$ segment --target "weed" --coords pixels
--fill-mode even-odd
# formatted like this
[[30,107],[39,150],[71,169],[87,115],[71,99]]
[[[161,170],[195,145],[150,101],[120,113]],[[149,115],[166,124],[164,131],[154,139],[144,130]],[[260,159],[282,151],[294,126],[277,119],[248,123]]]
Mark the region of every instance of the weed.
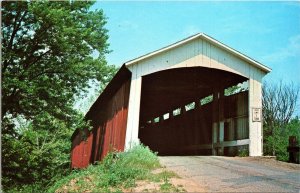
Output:
[[163,184],[160,185],[160,190],[163,192],[185,192],[185,189],[178,186],[175,186],[169,182],[169,178],[166,174],[163,179]]
[[241,157],[245,157],[249,156],[249,150],[245,148],[242,148],[238,149],[238,156]]
[[[103,161],[96,165],[92,165],[86,168],[79,171],[76,170],[66,177],[56,182],[47,192],[61,192],[64,190],[75,192],[80,192],[90,190],[97,192],[120,192],[122,188],[127,188],[134,187],[136,180],[145,179],[149,176],[151,170],[160,167],[159,161],[157,156],[149,148],[142,145],[137,145],[128,151],[124,152],[112,152],[107,155],[103,160]],[[171,175],[166,173],[166,176]]]
[[173,188],[173,185],[167,181],[164,182],[164,183],[160,185],[160,190],[164,192],[171,192]]
[[156,174],[150,174],[148,177],[149,180],[155,182],[160,182],[162,181],[166,178],[170,178],[174,177],[179,178],[179,176],[175,173],[173,171],[169,171],[165,170],[161,172]]

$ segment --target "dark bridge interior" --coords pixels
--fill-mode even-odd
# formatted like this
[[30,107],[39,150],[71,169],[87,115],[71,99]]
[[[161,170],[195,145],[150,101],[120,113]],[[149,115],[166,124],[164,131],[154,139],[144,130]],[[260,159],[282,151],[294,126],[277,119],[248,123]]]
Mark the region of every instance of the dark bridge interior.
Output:
[[[226,71],[209,68],[199,67],[194,67],[190,68],[181,68],[162,71],[147,75],[142,78],[142,88],[140,112],[139,137],[142,143],[148,146],[160,155],[211,155],[214,143],[218,141],[220,134],[214,135],[213,124],[221,121],[225,122],[225,130],[223,134],[224,140],[234,140],[248,138],[247,124],[248,120],[248,92],[239,93],[234,95],[228,96],[223,95],[225,89],[243,82],[247,80],[247,78]],[[224,148],[228,155],[231,152],[230,148]]]

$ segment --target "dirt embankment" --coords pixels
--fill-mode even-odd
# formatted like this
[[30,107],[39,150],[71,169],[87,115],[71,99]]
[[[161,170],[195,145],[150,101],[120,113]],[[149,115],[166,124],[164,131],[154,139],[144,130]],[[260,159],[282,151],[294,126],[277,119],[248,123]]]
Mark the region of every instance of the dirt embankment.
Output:
[[198,184],[194,181],[192,179],[180,177],[178,174],[171,172],[165,168],[161,168],[153,171],[152,170],[152,174],[156,175],[163,172],[172,173],[172,177],[169,177],[167,182],[163,180],[164,181],[158,181],[152,180],[154,181],[144,180],[139,181],[136,183],[136,187],[128,189],[124,189],[123,192],[207,192],[207,190],[202,186]]

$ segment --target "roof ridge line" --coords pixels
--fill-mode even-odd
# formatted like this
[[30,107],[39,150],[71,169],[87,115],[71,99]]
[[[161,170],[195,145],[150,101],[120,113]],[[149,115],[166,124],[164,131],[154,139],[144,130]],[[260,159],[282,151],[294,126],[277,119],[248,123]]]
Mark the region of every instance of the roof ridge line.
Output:
[[271,68],[270,68],[265,65],[238,51],[206,34],[202,32],[200,32],[193,35],[161,48],[148,53],[141,56],[128,61],[124,63],[124,65],[129,66],[133,65],[136,63],[145,59],[174,48],[175,48],[195,39],[202,37],[203,38],[207,41],[214,44],[224,50],[231,53],[232,54],[249,63],[263,70],[267,73],[271,71]]

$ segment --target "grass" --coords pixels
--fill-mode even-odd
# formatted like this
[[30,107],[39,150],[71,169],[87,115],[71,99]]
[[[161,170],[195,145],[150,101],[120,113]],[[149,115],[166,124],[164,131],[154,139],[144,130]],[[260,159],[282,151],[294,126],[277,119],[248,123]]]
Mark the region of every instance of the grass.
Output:
[[91,165],[85,169],[72,171],[72,173],[56,182],[47,192],[85,192],[89,191],[94,192],[121,192],[126,189],[132,188],[136,186],[136,181],[141,180],[161,183],[160,187],[160,191],[165,192],[177,192],[181,190],[169,183],[169,178],[177,176],[174,172],[165,171],[155,174],[150,172],[155,169],[161,168],[157,155],[150,150],[149,148],[142,145],[135,145],[133,148],[126,152],[112,152],[107,155],[102,162],[95,165]]
[[158,175],[159,177],[160,175],[163,180],[163,182],[160,186],[160,191],[163,192],[185,192],[185,189],[181,186],[174,186],[174,185],[170,183],[169,178],[174,177],[178,177],[174,172],[164,171],[159,174]]
[[175,173],[171,171],[163,170],[165,171],[163,171],[159,173],[150,173],[147,178],[149,181],[156,182],[160,182],[166,179],[173,178],[171,177],[179,178],[179,176]]
[[241,146],[238,150],[238,156],[241,157],[245,157],[249,156],[249,150],[246,148],[242,146],[242,148]]

